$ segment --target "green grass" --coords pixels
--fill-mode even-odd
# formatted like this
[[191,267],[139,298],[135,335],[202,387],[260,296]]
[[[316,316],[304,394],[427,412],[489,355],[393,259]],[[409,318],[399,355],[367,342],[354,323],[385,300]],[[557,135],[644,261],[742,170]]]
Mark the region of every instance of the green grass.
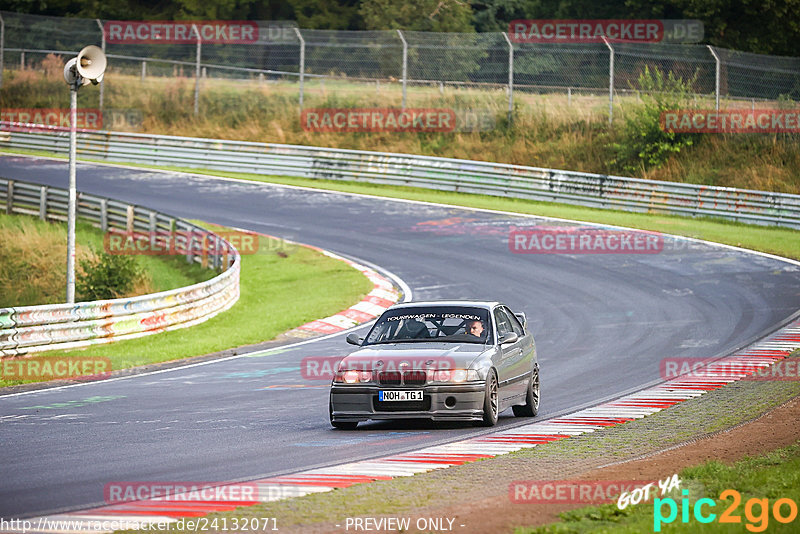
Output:
[[632,213],[623,211],[596,209],[562,204],[461,193],[455,193],[399,186],[392,186],[289,177],[265,176],[251,174],[182,169],[188,172],[290,185],[302,186],[395,198],[433,202],[444,204],[552,217],[635,228],[679,235],[742,247],[796,259],[800,259],[800,232],[791,229],[751,225],[709,218],[693,218],[670,215]]
[[[657,527],[659,532],[682,533],[727,532],[797,532],[800,518],[785,525],[777,521],[773,514],[773,506],[778,499],[789,499],[797,506],[800,501],[800,445],[795,445],[757,457],[747,458],[730,465],[714,460],[701,465],[683,470],[680,474],[682,488],[687,489],[689,515],[686,523],[682,522],[683,495],[676,491],[657,505],[655,501],[633,505],[620,511],[615,503],[587,507],[562,513],[561,522],[534,528],[517,528],[514,534],[540,534],[563,533],[575,534],[608,532],[623,533],[653,532]],[[717,505],[705,504],[702,509],[703,515],[716,514],[715,520],[707,524],[700,523],[694,515],[694,506],[699,498],[711,498]],[[719,517],[728,508],[733,508],[731,516],[740,516],[741,524],[720,524]],[[734,496],[720,499],[720,495],[728,488],[740,493],[741,501],[734,509]],[[669,524],[656,518],[668,518],[670,513],[669,499],[674,500],[678,516]],[[750,503],[750,499],[767,500],[768,510],[762,510],[760,504]],[[782,511],[783,516],[790,516],[789,505],[783,504]]]
[[[240,298],[232,308],[196,326],[134,339],[93,346],[80,350],[44,352],[45,357],[90,356],[110,357],[114,370],[190,357],[270,340],[282,333],[312,320],[333,314],[353,304],[372,289],[372,284],[361,273],[344,263],[302,246],[290,245],[282,241],[261,237],[258,252],[250,255],[243,255],[240,282]],[[19,381],[0,380],[0,387],[23,383]]]
[[[151,168],[216,176],[271,183],[307,187],[393,198],[432,202],[451,205],[503,211],[620,226],[666,233],[721,243],[800,260],[800,231],[781,227],[753,225],[705,217],[696,218],[654,213],[635,213],[617,210],[607,210],[562,204],[465,193],[457,193],[401,186],[395,186],[344,181],[253,174],[168,166],[160,167],[137,164],[124,164],[132,167]],[[4,152],[63,158],[43,151],[0,150]],[[107,162],[87,158],[85,161]]]

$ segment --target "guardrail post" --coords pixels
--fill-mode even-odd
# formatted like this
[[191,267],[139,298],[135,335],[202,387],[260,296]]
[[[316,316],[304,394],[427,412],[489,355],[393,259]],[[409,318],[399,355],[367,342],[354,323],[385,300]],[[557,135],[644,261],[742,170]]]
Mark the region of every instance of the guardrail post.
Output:
[[135,216],[135,207],[132,205],[127,205],[126,212],[126,231],[131,234],[134,230]]
[[157,225],[156,212],[149,210],[149,236],[150,250],[156,250],[156,243],[158,242],[157,235]]
[[214,234],[212,265],[215,270],[219,270],[221,266],[220,243],[220,238]]
[[108,200],[104,198],[100,200],[100,219],[101,231],[105,233],[108,231]]
[[715,99],[716,111],[719,111],[720,105],[720,76],[721,70],[720,59],[718,55],[714,49],[711,45],[707,45],[708,49],[714,58],[715,60]]
[[303,107],[304,93],[304,82],[305,60],[305,41],[297,27],[294,27],[294,30],[300,42],[299,76],[299,107],[302,112]]
[[406,109],[407,95],[407,53],[408,49],[407,42],[402,33],[401,30],[397,29],[397,33],[401,40],[403,45],[402,62],[402,109]]
[[[101,50],[105,55],[106,49],[106,38],[104,28],[99,18],[95,20],[101,32]],[[102,110],[104,106],[104,79],[99,82],[99,109]]]
[[192,264],[194,261],[194,253],[193,255],[194,246],[195,232],[189,231],[186,238],[186,248],[187,252],[186,256],[187,260],[187,263]]
[[506,31],[503,34],[509,47],[508,68],[508,122],[511,123],[513,119],[513,92],[514,54],[513,45]]
[[7,184],[6,208],[6,214],[10,215],[13,211],[13,206],[14,184],[14,180],[9,180]]
[[194,114],[196,117],[199,113],[199,94],[201,70],[201,37],[199,30],[194,23],[191,28],[196,32],[197,37],[196,52],[196,68],[195,77],[196,79],[194,95]]
[[609,61],[609,126],[611,126],[613,122],[613,101],[614,79],[614,49],[604,35],[602,39],[608,48],[610,52]]
[[41,186],[40,191],[39,216],[42,221],[47,221],[47,192],[48,188],[45,186]]
[[0,89],[2,86],[3,81],[4,59],[4,31],[5,27],[4,20],[1,13],[0,16]]

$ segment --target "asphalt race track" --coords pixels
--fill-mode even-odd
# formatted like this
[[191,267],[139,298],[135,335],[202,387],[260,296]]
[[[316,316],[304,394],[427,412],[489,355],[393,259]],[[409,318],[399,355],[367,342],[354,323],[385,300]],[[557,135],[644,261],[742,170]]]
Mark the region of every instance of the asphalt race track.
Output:
[[[498,300],[527,313],[537,344],[542,372],[542,408],[537,421],[635,390],[659,380],[659,362],[666,357],[706,357],[726,354],[775,329],[800,308],[800,267],[776,259],[725,248],[667,240],[658,254],[514,254],[508,248],[511,227],[566,224],[496,213],[170,173],[82,164],[78,168],[78,190],[141,204],[173,215],[253,230],[317,246],[382,267],[402,278],[413,291],[414,299],[460,298]],[[341,334],[296,346],[157,373],[0,398],[0,517],[24,517],[103,504],[103,484],[113,481],[213,481],[250,479],[404,451],[473,435],[487,430],[453,423],[439,428],[425,422],[364,424],[352,432],[333,430],[328,423],[327,383],[302,379],[299,362],[306,356],[343,356],[349,348]],[[0,176],[67,188],[67,162],[5,156],[0,157]],[[526,423],[507,411],[501,415],[500,426]]]

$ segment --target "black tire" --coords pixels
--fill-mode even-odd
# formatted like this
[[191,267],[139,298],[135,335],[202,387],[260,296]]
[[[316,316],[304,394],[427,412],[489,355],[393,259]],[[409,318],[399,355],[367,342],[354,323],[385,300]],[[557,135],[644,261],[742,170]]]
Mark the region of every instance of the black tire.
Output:
[[538,367],[534,369],[530,380],[529,380],[526,397],[526,405],[516,405],[512,407],[514,415],[518,417],[533,417],[538,414],[540,398],[540,384]]
[[334,421],[332,414],[332,403],[329,402],[329,412],[330,422],[333,427],[338,429],[345,430],[355,430],[359,422],[354,422]]
[[479,425],[483,426],[495,426],[498,420],[499,410],[499,391],[497,378],[495,373],[492,369],[488,374],[486,381],[483,411],[483,418]]

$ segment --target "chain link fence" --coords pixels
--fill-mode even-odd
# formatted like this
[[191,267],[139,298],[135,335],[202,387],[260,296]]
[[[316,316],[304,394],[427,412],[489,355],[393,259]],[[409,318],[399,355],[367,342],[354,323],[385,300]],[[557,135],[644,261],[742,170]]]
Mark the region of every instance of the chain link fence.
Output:
[[[744,100],[755,106],[755,101],[800,100],[800,58],[768,56],[693,44],[637,43],[557,44],[512,42],[506,33],[437,33],[402,31],[361,31],[299,30],[293,22],[258,21],[259,39],[245,43],[222,44],[210,42],[154,43],[143,44],[110,42],[100,19],[46,17],[0,11],[0,63],[5,69],[34,68],[50,53],[71,57],[86,44],[100,45],[109,57],[112,71],[137,76],[179,76],[196,78],[195,111],[202,78],[252,79],[294,84],[300,108],[304,106],[303,94],[324,87],[324,83],[344,83],[362,90],[371,86],[379,93],[385,87],[402,94],[399,106],[411,106],[419,95],[456,88],[484,90],[497,108],[513,113],[513,92],[608,95],[610,120],[615,96],[640,92],[639,77],[646,68],[672,74],[688,83],[697,97],[731,101]],[[358,97],[342,105],[357,104]]]

